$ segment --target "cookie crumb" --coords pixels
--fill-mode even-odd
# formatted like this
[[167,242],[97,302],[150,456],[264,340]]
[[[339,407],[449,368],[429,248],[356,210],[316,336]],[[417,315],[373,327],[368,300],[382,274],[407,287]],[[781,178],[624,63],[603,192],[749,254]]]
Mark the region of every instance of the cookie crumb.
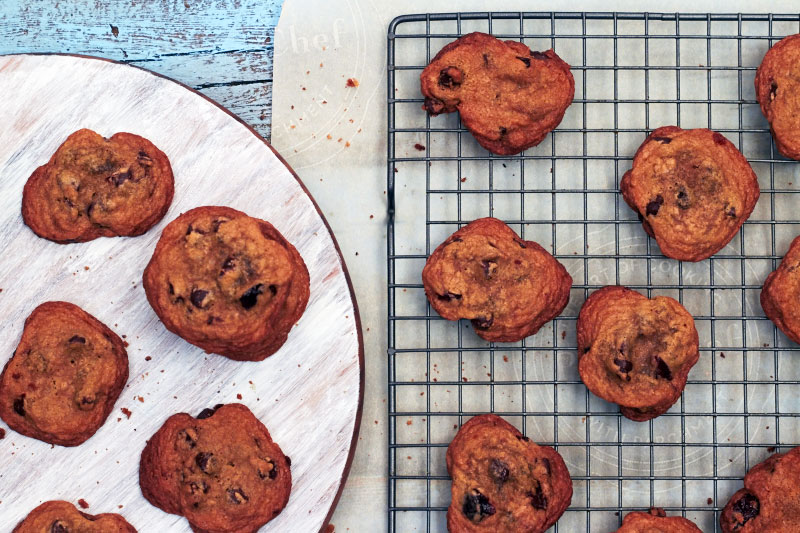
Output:
[[5,429],[1,428],[0,429],[0,439],[4,439],[6,435],[6,433]]
[[131,416],[132,412],[128,409],[124,407],[122,409],[121,407],[121,412],[129,419]]
[[236,396],[238,400],[242,400],[242,396],[241,394],[237,394]]
[[707,503],[708,505],[712,505],[713,503],[713,499],[709,497],[708,499],[707,497]]
[[415,149],[419,151],[425,151],[426,147],[423,145],[419,143],[416,143],[414,146]]
[[145,361],[149,361],[153,359],[152,358],[151,356],[146,356],[145,359]]
[[83,509],[87,509],[89,506],[88,502],[82,498],[78,500],[78,505]]
[[353,88],[358,87],[359,83],[357,79],[353,78],[348,78],[346,82],[346,87]]

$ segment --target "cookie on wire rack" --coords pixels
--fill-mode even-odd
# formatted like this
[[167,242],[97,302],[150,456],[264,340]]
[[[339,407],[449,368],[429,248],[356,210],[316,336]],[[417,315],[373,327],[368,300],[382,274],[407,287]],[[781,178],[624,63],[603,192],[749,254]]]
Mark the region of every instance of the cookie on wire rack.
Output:
[[488,34],[475,32],[464,36],[449,44],[439,51],[420,75],[421,91],[425,98],[424,108],[431,116],[458,111],[463,124],[473,135],[479,144],[491,152],[501,155],[512,155],[539,144],[561,121],[574,96],[574,79],[567,64],[552,49],[544,52],[531,51],[529,47],[518,41],[502,41]]
[[656,240],[663,254],[674,259],[694,262],[703,260],[718,252],[730,242],[753,211],[760,193],[757,177],[748,162],[732,143],[719,133],[706,129],[684,130],[673,125],[655,129],[636,152],[631,169],[623,177],[619,186],[624,199],[639,216],[645,231]]
[[756,97],[761,109],[769,124],[776,147],[781,154],[795,160],[800,159],[800,90],[800,33],[783,38],[768,50],[757,70],[754,82]]
[[647,512],[632,512],[627,514],[623,520],[622,526],[614,533],[703,533],[692,521],[682,517],[668,517],[663,509],[654,507]]
[[66,501],[48,501],[35,508],[13,529],[11,533],[137,533],[137,530],[120,515],[112,513],[105,513],[98,515],[93,515],[79,511],[74,505]]
[[765,281],[760,296],[760,302],[767,317],[788,337],[796,343],[800,343],[800,313],[798,309],[800,305],[800,236],[794,239],[777,269],[770,274]]

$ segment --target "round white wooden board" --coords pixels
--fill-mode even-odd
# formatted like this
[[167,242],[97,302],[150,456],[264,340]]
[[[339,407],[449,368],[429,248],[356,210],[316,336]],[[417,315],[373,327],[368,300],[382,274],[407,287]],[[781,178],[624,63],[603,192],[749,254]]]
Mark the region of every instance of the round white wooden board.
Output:
[[[141,532],[190,532],[186,519],[162,512],[142,498],[138,483],[139,456],[147,440],[174,412],[196,413],[218,403],[242,402],[256,414],[292,461],[293,488],[288,505],[262,532],[313,532],[322,529],[346,476],[359,423],[362,382],[362,352],[357,311],[341,256],[326,223],[301,183],[265,142],[231,114],[199,94],[175,82],[137,68],[93,58],[52,55],[0,56],[0,363],[7,361],[18,343],[26,316],[40,303],[50,300],[70,300],[98,318],[129,342],[130,378],[107,422],[91,439],[76,448],[54,447],[8,430],[0,445],[0,525],[6,531],[41,502],[54,499],[89,502],[88,513],[120,512]],[[227,205],[271,222],[297,248],[308,266],[312,283],[308,308],[280,351],[262,362],[238,362],[204,352],[167,331],[147,304],[140,277],[164,226],[183,212],[200,205]],[[44,163],[71,132],[88,127],[107,137],[122,130],[147,137],[170,157],[175,177],[175,198],[165,218],[145,235],[134,238],[103,238],[83,244],[59,245],[37,237],[23,224],[20,208],[23,185],[35,168]],[[129,419],[120,408],[131,411]]]

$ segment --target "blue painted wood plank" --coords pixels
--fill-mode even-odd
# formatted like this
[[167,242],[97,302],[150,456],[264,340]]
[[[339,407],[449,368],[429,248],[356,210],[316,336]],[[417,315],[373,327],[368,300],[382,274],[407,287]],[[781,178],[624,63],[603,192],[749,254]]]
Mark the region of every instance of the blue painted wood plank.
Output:
[[49,0],[0,0],[0,54],[55,52],[93,55],[131,63],[171,77],[203,92],[242,117],[269,139],[271,120],[271,97],[274,30],[279,18],[282,0],[155,0],[146,2],[106,0],[63,0],[54,3]]

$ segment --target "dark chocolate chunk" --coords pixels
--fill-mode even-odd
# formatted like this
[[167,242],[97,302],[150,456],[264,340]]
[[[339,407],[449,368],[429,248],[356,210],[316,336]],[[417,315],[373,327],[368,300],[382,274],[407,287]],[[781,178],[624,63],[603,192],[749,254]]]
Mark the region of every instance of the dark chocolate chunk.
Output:
[[501,126],[499,129],[499,132],[501,136],[503,136],[507,134],[507,128]]
[[535,492],[530,491],[526,494],[531,500],[531,504],[535,509],[540,510],[546,510],[548,502],[547,497],[543,493],[541,486],[541,484],[537,484]]
[[733,218],[736,218],[736,211],[735,207],[731,206],[726,212],[726,216]]
[[677,198],[677,204],[679,208],[684,210],[690,208],[690,200],[687,192],[685,188],[681,186],[678,191]]
[[651,137],[651,140],[659,142],[663,144],[669,144],[672,140],[672,138],[659,136],[654,136],[656,137]]
[[664,201],[663,197],[659,194],[650,202],[646,206],[646,215],[657,215]]
[[461,70],[453,66],[449,66],[441,70],[438,81],[439,85],[445,88],[452,89],[461,85],[463,78],[463,74]]
[[200,452],[195,456],[195,461],[200,470],[206,473],[210,473],[209,463],[214,453],[208,452]]
[[261,479],[275,479],[277,476],[278,468],[274,461],[271,460],[267,461],[273,467],[267,471],[263,471],[259,467],[258,474]]
[[504,462],[498,459],[493,458],[490,462],[489,467],[489,475],[493,478],[495,482],[501,485],[507,481],[509,474],[509,470],[508,465]]
[[430,97],[426,97],[424,103],[424,108],[429,114],[434,116],[440,114],[443,110],[445,106],[443,101]]
[[741,520],[736,527],[737,528],[743,526],[744,524],[759,515],[760,509],[760,503],[757,497],[751,493],[746,493],[732,505],[735,512],[741,515]]
[[531,59],[527,57],[525,57],[517,56],[516,58],[521,61],[525,64],[526,68],[529,68],[531,63]]
[[258,295],[263,293],[263,284],[257,284],[246,291],[240,298],[240,303],[245,309],[249,309],[255,306],[257,302]]
[[522,248],[525,249],[526,247],[524,241],[516,239],[514,239],[517,244]]
[[70,343],[74,343],[85,344],[87,340],[83,337],[78,335],[75,335],[70,338],[68,342]]
[[477,328],[482,329],[486,329],[492,326],[494,320],[493,315],[489,317],[479,317],[472,320],[472,324]]
[[187,443],[190,449],[196,447],[196,437],[197,437],[196,433],[193,429],[191,430],[182,430],[178,433],[180,438],[182,435],[183,440]]
[[139,151],[137,157],[137,162],[142,166],[148,167],[152,166],[153,162],[146,152],[142,151]]
[[770,87],[769,98],[770,101],[773,101],[775,99],[777,92],[778,86],[777,82],[773,80]]
[[665,379],[668,381],[672,381],[672,373],[669,367],[665,361],[659,356],[655,356],[656,369],[655,372],[655,377]]
[[221,275],[234,269],[236,265],[236,262],[234,257],[233,257],[228,256],[224,261],[221,269],[220,274]]
[[488,67],[489,65],[489,59],[488,54],[485,54],[485,53],[481,56],[483,57],[483,61],[484,67]]
[[542,52],[536,51],[531,51],[530,55],[535,59],[540,60],[547,60],[552,59],[547,54]]
[[60,520],[55,520],[57,521],[53,522],[50,528],[50,533],[70,533],[70,531],[66,525]]
[[472,491],[466,495],[462,507],[463,514],[470,520],[474,522],[479,522],[484,518],[488,516],[494,515],[496,511],[494,507],[485,496],[476,489],[472,489]]
[[212,408],[205,408],[198,414],[196,418],[199,419],[205,419],[210,417],[215,413],[216,409]]
[[614,358],[613,362],[619,368],[620,372],[625,373],[629,373],[633,368],[633,363],[625,359]]
[[548,458],[543,458],[542,461],[544,465],[548,476],[552,475],[551,474],[551,464]]
[[241,488],[237,488],[233,489],[228,489],[227,492],[229,499],[232,503],[239,504],[243,503],[249,500],[247,496]]
[[526,442],[529,442],[530,439],[527,437],[523,435],[518,435],[516,438],[519,440]]
[[21,416],[25,416],[25,412],[24,403],[25,393],[20,396],[13,401],[13,409],[17,414]]
[[133,176],[128,169],[115,172],[106,179],[115,186],[117,187],[121,186],[124,182],[128,180],[132,180]]
[[195,289],[191,292],[190,299],[193,305],[198,308],[204,308],[204,302],[208,293],[208,291],[201,289]]
[[437,293],[437,299],[444,301],[459,300],[461,299],[462,295],[454,293],[448,291],[447,293],[443,295],[438,295]]

